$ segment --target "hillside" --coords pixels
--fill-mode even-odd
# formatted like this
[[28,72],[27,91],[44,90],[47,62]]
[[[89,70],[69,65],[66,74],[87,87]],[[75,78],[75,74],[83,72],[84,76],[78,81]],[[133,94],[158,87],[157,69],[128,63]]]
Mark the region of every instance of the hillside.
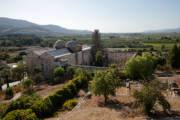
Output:
[[90,34],[91,32],[92,31],[84,30],[77,30],[67,29],[60,26],[54,25],[39,25],[28,21],[22,20],[12,19],[8,18],[0,17],[0,35],[6,35],[15,34],[32,35],[72,35],[77,34],[75,35],[84,34]]
[[180,28],[176,28],[172,29],[168,29],[154,30],[150,30],[144,32],[146,33],[180,33]]

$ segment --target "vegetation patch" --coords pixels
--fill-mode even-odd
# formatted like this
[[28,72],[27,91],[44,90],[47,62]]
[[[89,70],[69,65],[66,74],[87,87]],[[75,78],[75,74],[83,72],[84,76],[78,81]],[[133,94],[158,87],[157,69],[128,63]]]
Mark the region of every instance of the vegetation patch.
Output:
[[76,98],[68,100],[63,104],[62,109],[65,110],[72,110],[78,103]]
[[36,115],[37,114],[33,113],[31,109],[27,109],[25,110],[15,110],[8,113],[2,120],[39,120]]

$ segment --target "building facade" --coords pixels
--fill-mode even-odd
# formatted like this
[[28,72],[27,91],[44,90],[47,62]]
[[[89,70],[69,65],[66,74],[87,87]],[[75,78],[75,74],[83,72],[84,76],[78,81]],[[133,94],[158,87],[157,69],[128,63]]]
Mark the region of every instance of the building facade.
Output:
[[64,42],[60,40],[58,40],[55,44],[54,48],[42,48],[34,50],[30,50],[28,54],[24,59],[26,65],[28,69],[28,72],[33,74],[35,68],[39,68],[40,69],[43,76],[47,79],[52,78],[54,68],[59,67],[57,66],[74,65],[90,65],[91,61],[91,47],[89,46],[82,46],[78,45],[75,41],[71,41],[67,43],[64,46]]

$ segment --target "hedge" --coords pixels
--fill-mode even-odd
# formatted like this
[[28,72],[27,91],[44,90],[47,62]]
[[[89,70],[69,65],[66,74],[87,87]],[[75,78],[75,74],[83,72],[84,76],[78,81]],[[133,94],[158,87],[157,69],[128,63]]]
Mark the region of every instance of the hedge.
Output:
[[53,111],[54,113],[54,108],[52,103],[50,99],[49,98],[45,98],[39,101],[36,101],[31,107],[31,108],[33,111],[33,113],[34,111],[39,118],[50,117],[48,116],[52,115]]
[[38,119],[35,113],[33,113],[31,109],[27,109],[25,110],[15,110],[8,113],[2,120],[38,120]]
[[88,80],[87,74],[83,74],[76,77],[72,80],[68,82],[65,86],[61,87],[60,89],[56,91],[52,94],[48,96],[42,100],[39,101],[35,103],[34,104],[31,108],[36,114],[39,118],[44,118],[52,115],[57,109],[61,108],[64,103],[68,100],[74,98],[77,94],[80,88],[86,85],[88,85]]
[[31,107],[29,106],[31,106],[35,103],[33,102],[38,100],[38,97],[34,98],[36,97],[28,96],[24,96],[26,97],[22,97],[18,99],[15,101],[13,101],[8,105],[7,106],[5,109],[5,110],[1,117],[3,117],[9,112],[14,111],[12,110],[22,109],[26,109]]
[[63,110],[71,110],[78,104],[77,99],[74,98],[74,99],[67,100],[63,105],[63,107],[62,105]]
[[63,105],[66,101],[71,99],[75,97],[77,94],[80,88],[81,88],[88,85],[88,81],[91,77],[90,76],[87,72],[83,72],[83,73],[76,77],[72,80],[67,83],[67,84],[45,98],[38,101],[31,102],[27,100],[27,104],[26,102],[25,104],[26,100],[21,103],[22,102],[15,101],[15,103],[12,102],[10,105],[9,109],[8,107],[3,117],[4,116],[9,112],[13,110],[20,109],[25,109],[29,108],[36,114],[38,118],[43,118],[51,116],[58,109],[62,108]]

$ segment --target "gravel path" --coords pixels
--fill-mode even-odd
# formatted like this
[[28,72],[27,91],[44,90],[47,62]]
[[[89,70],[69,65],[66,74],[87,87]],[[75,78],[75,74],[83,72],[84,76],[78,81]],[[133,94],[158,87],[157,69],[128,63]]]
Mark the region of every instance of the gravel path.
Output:
[[[10,88],[11,87],[19,84],[20,82],[21,81],[17,81],[15,82],[9,83]],[[7,85],[5,83],[2,87],[3,90],[7,89]]]

